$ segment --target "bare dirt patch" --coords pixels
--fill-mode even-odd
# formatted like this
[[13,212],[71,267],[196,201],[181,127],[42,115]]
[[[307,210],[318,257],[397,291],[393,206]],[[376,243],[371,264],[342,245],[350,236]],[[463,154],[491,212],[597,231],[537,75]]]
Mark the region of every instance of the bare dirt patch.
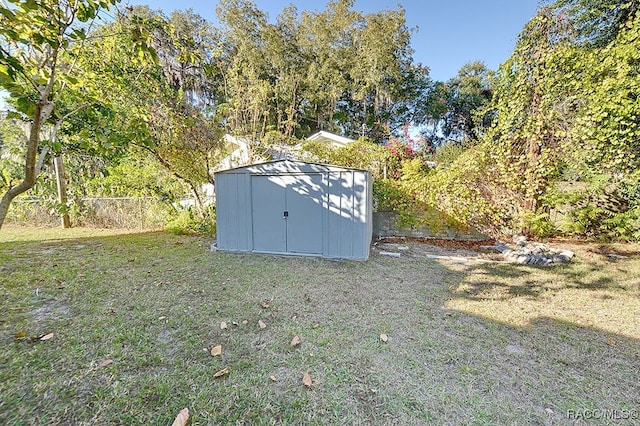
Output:
[[503,260],[499,254],[494,251],[483,249],[482,246],[490,246],[495,244],[495,240],[464,241],[429,238],[386,237],[377,239],[373,245],[373,253],[376,254],[388,255],[392,253],[396,255],[414,258],[428,258],[433,259],[450,264],[456,264],[462,266],[467,266],[475,264],[479,262],[499,262]]

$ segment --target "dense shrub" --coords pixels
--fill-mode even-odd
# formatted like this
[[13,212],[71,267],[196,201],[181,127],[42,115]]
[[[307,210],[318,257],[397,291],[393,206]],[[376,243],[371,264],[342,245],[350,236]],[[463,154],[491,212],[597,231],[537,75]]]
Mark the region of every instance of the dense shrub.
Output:
[[209,206],[204,215],[200,215],[194,212],[193,208],[189,208],[181,211],[172,219],[167,222],[165,226],[166,231],[179,235],[194,235],[211,236],[216,234],[216,222],[215,207]]

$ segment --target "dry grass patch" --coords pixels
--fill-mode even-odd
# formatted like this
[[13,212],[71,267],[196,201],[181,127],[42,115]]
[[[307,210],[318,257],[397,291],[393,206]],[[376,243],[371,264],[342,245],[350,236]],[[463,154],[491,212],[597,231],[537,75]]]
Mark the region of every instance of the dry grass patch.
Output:
[[567,322],[577,326],[588,327],[631,338],[640,339],[640,245],[635,244],[602,246],[593,244],[565,244],[564,247],[576,252],[577,256],[573,263],[566,265],[556,265],[548,268],[507,265],[486,264],[468,269],[468,275],[452,292],[456,296],[446,303],[447,307],[513,326],[527,327],[541,318]]

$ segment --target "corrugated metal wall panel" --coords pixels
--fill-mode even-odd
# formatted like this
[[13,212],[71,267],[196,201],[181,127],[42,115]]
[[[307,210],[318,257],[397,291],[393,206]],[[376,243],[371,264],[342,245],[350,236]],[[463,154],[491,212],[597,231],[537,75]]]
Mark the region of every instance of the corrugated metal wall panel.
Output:
[[231,218],[229,213],[235,204],[229,195],[229,185],[233,180],[233,176],[229,174],[217,176],[215,189],[216,191],[216,221],[217,243],[219,249],[233,249],[233,246],[230,241],[236,229],[230,223]]
[[370,176],[367,172],[356,170],[347,170],[336,172],[329,172],[329,178],[327,232],[327,248],[325,252],[325,257],[364,259],[368,257],[371,232],[370,220],[371,192]]
[[250,194],[247,183],[246,175],[241,173],[231,173],[227,174],[219,174],[216,178],[216,201],[217,239],[218,247],[222,250],[243,251],[247,251],[251,250],[250,231],[251,233],[251,223],[250,208],[247,207],[247,195]]
[[352,242],[352,257],[357,258],[362,258],[366,257],[364,251],[364,245],[366,230],[366,188],[367,190],[365,175],[363,172],[354,171],[353,176],[351,196],[353,200],[353,207]]
[[364,259],[368,259],[370,252],[370,247],[373,235],[373,178],[370,173],[366,173],[365,176],[367,182],[366,199],[366,229],[365,240],[366,244],[365,248]]

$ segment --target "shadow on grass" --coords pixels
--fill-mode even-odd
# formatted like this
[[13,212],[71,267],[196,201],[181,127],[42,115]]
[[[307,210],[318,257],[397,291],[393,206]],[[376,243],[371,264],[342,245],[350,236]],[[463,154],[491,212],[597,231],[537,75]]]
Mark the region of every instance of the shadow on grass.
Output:
[[493,300],[497,298],[505,300],[525,296],[535,298],[542,296],[548,296],[553,293],[562,291],[566,289],[625,291],[624,283],[632,280],[631,276],[622,277],[626,271],[616,274],[607,273],[602,264],[596,265],[560,265],[549,267],[539,267],[523,265],[503,264],[482,264],[467,271],[469,276],[474,278],[464,280],[465,285],[460,293],[461,295],[479,300],[485,298]]
[[[640,287],[637,281],[638,264],[630,260],[622,274],[600,264],[577,263],[549,268],[502,264],[485,264],[457,273],[457,283],[450,287],[450,299],[443,302],[443,307],[457,319],[459,334],[449,344],[459,344],[472,353],[475,364],[487,370],[484,380],[498,380],[503,397],[521,410],[529,410],[529,421],[535,424],[586,424],[585,417],[597,411],[601,417],[596,420],[618,424],[640,424],[640,394],[637,383],[640,361],[640,334],[638,327],[640,319]],[[493,422],[501,423],[503,419],[492,417]],[[475,343],[481,340],[492,343],[485,345]]]
[[640,259],[629,257],[612,262],[592,254],[590,245],[576,247],[576,256],[571,263],[546,267],[499,263],[485,263],[473,265],[465,270],[458,285],[451,288],[451,292],[454,297],[448,304],[462,311],[496,321],[521,327],[539,317],[549,317],[564,321],[573,321],[578,325],[587,326],[632,337],[640,336],[637,326],[640,314],[640,284],[637,279],[640,274]]

